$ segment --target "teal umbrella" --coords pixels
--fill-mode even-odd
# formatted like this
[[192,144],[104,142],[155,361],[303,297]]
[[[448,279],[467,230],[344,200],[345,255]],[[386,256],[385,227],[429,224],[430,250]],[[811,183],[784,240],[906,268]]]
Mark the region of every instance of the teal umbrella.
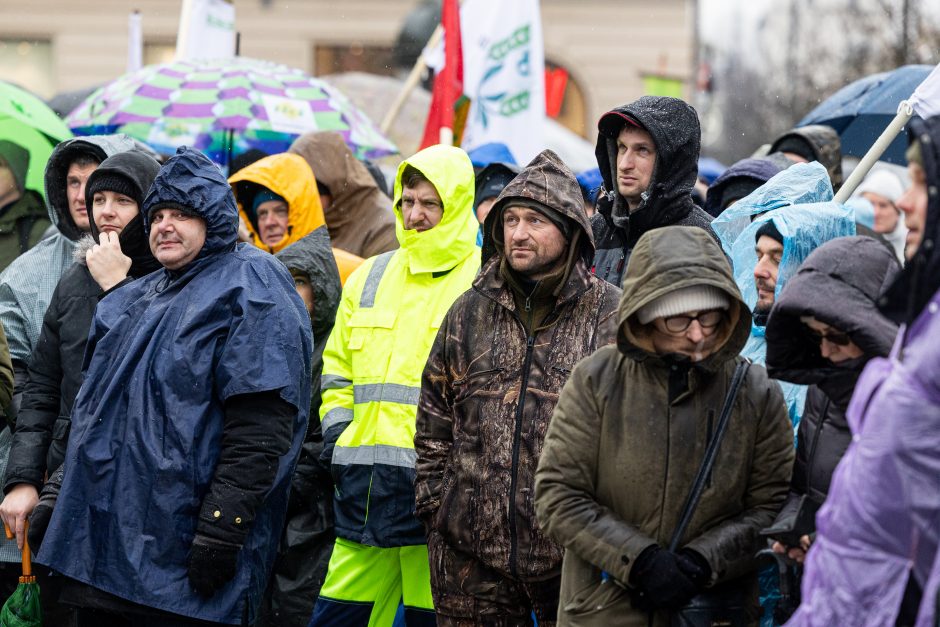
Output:
[[62,140],[72,137],[72,133],[61,119],[39,98],[22,89],[4,81],[0,81],[0,138],[16,143],[26,149],[31,155],[25,183],[26,187],[44,195],[43,177],[46,164],[55,145]]
[[[22,574],[19,578],[19,585],[0,610],[0,627],[42,627],[42,615],[39,588],[31,567],[31,554],[28,542],[24,538],[24,545],[22,551]],[[4,524],[5,531],[8,539],[12,539],[13,535],[8,527]],[[24,526],[24,536],[28,527],[28,521]]]

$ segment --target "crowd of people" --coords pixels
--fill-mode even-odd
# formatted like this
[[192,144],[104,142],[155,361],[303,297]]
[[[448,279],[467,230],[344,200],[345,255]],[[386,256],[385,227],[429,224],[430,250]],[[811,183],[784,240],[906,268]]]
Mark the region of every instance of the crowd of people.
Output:
[[844,180],[838,134],[824,125],[792,129],[706,183],[698,172],[701,130],[696,110],[677,98],[646,96],[603,114],[597,125],[598,184],[586,183],[549,149],[523,167],[493,151],[485,161],[454,146],[430,146],[400,162],[390,189],[380,170],[356,158],[336,132],[301,135],[286,154],[241,154],[227,175],[195,148],[167,157],[124,135],[79,137],[59,143],[45,167],[45,197],[23,187],[29,155],[12,141],[0,142],[0,398],[9,426],[0,433],[1,517],[13,536],[0,546],[0,595],[12,593],[24,542],[36,556],[46,624],[78,627],[239,625],[270,626],[828,625],[932,627],[940,623],[940,241],[940,117],[909,123],[908,181],[888,167],[875,168],[846,205],[832,199]]

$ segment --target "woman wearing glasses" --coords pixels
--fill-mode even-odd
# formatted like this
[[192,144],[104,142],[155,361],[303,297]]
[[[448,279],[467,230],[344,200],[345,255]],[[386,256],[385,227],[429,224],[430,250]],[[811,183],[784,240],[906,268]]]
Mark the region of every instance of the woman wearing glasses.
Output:
[[784,288],[772,310],[766,329],[768,371],[771,377],[800,384],[811,384],[798,434],[797,454],[788,500],[772,526],[764,532],[774,540],[773,550],[801,564],[815,534],[815,513],[826,498],[833,472],[852,438],[845,414],[858,378],[869,359],[889,355],[898,327],[878,312],[876,300],[899,269],[896,259],[885,245],[870,237],[844,237],[827,242],[811,254]]

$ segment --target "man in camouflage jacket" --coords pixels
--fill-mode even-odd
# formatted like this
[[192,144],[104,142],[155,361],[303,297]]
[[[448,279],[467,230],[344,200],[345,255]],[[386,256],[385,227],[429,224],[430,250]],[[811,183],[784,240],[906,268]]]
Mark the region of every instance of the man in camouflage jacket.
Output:
[[544,150],[503,190],[484,224],[484,265],[472,288],[456,301],[442,322],[423,377],[417,418],[416,511],[428,531],[432,589],[439,625],[479,624],[500,616],[508,624],[528,624],[533,610],[540,625],[553,625],[557,614],[562,548],[542,533],[534,512],[534,474],[547,427],[559,393],[575,364],[598,348],[615,341],[619,289],[594,277],[589,270],[594,253],[593,235],[575,176],[553,152]]

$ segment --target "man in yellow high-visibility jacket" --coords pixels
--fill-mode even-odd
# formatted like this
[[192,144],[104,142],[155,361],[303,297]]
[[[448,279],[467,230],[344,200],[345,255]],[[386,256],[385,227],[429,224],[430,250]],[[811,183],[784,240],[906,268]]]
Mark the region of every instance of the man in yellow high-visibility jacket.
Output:
[[477,225],[473,210],[474,171],[469,157],[461,149],[438,144],[422,151],[400,164],[394,188],[396,231],[401,248],[369,259],[351,275],[345,285],[333,330],[324,351],[321,420],[324,442],[323,460],[330,462],[336,486],[334,502],[337,541],[310,625],[391,626],[400,601],[404,603],[407,625],[435,625],[425,533],[414,513],[415,422],[423,369],[441,321],[455,299],[469,288],[479,268],[480,252],[476,245]]

